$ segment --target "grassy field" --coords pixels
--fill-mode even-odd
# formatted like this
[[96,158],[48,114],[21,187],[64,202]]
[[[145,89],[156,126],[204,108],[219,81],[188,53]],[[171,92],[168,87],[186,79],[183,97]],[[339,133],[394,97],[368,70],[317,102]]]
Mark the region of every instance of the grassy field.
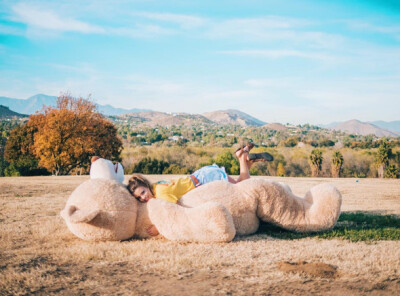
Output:
[[[85,242],[75,237],[69,232],[59,214],[72,190],[89,177],[25,177],[0,179],[0,295],[47,295],[52,294],[79,295],[83,294],[106,295],[308,295],[398,295],[400,291],[400,182],[396,180],[362,179],[276,178],[271,179],[286,182],[296,194],[302,195],[312,186],[322,182],[330,182],[336,185],[343,194],[342,214],[334,230],[318,234],[293,234],[264,224],[256,235],[235,238],[234,242],[222,244],[174,243],[161,238],[115,242]],[[162,176],[150,176],[151,181],[158,180]]]

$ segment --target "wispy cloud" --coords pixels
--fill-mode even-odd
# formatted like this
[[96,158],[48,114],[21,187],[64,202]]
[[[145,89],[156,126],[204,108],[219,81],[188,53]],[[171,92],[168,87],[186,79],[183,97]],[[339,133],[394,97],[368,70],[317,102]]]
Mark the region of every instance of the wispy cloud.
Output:
[[181,83],[178,83],[173,81],[162,79],[151,78],[135,75],[131,76],[121,77],[125,85],[124,89],[135,92],[140,92],[145,93],[149,95],[155,94],[160,95],[162,94],[167,95],[172,94],[176,94],[187,89],[185,85]]
[[138,24],[131,27],[121,27],[107,28],[106,31],[108,35],[113,35],[126,37],[133,38],[152,38],[160,36],[169,36],[177,34],[176,30],[170,28],[166,28],[158,25],[152,24]]
[[[339,35],[330,34],[310,29],[316,24],[305,19],[274,16],[269,15],[261,17],[247,18],[211,18],[189,14],[164,13],[147,11],[140,11],[132,12],[121,10],[113,10],[114,18],[102,16],[95,25],[93,21],[97,17],[88,13],[90,21],[83,21],[83,12],[78,12],[67,4],[65,2],[62,7],[70,7],[65,11],[61,11],[62,8],[52,5],[36,2],[32,4],[28,2],[20,2],[11,7],[11,19],[15,22],[26,24],[28,34],[35,35],[56,36],[63,33],[72,32],[84,34],[95,34],[125,36],[132,38],[152,38],[160,36],[169,36],[189,33],[204,40],[235,40],[241,43],[250,41],[258,43],[273,42],[278,41],[282,44],[295,43],[300,46],[323,48],[335,47],[342,42],[343,38]],[[14,35],[21,34],[21,30],[15,30],[9,33]],[[81,10],[90,10],[90,6],[84,5]],[[9,30],[11,28],[2,28]]]
[[197,28],[203,25],[207,22],[207,18],[197,17],[199,16],[181,14],[167,13],[140,12],[135,12],[131,15],[153,20],[176,24],[185,29]]
[[327,60],[331,60],[334,58],[329,55],[324,53],[314,52],[309,52],[294,50],[228,50],[224,51],[217,52],[221,54],[234,55],[245,56],[256,57],[276,59],[280,58],[293,57],[311,59]]
[[390,25],[391,26],[380,25],[376,25],[372,23],[363,21],[355,20],[347,20],[345,21],[344,21],[350,29],[366,32],[371,33],[371,32],[375,33],[390,34],[396,35],[400,34],[400,26],[396,26]]
[[68,32],[77,32],[86,34],[93,33],[104,33],[104,29],[99,26],[94,25],[71,18],[66,17],[62,17],[56,13],[52,11],[48,10],[43,10],[34,6],[24,3],[19,3],[12,7],[15,14],[14,20],[25,24],[29,27],[53,31]]
[[305,20],[292,18],[288,18],[275,16],[263,16],[265,17],[245,18],[236,18],[224,20],[215,23],[214,30],[210,31],[210,34],[217,36],[225,35],[229,34],[230,35],[238,33],[246,33],[257,34],[262,31],[274,30],[279,29],[286,29],[302,27],[306,26],[311,24],[311,22]]
[[310,47],[323,48],[335,46],[342,43],[344,38],[341,35],[321,32],[313,28],[317,26],[314,22],[302,19],[290,18],[271,16],[264,16],[264,17],[218,20],[214,20],[205,33],[205,36],[212,39],[218,39],[235,40],[245,42],[250,41],[260,43],[270,42],[270,43],[279,41],[286,44],[291,42],[300,45]]
[[[13,14],[10,18],[13,22],[22,23],[27,26],[27,32],[29,36],[56,36],[63,33],[72,32],[84,34],[93,34],[110,35],[123,36],[133,38],[150,38],[156,36],[163,36],[176,34],[176,30],[155,24],[151,23],[134,23],[127,26],[103,26],[92,24],[88,22],[81,21],[73,17],[65,16],[58,12],[48,9],[26,3],[18,3],[12,7]],[[0,30],[12,35],[20,35],[25,34],[24,30],[13,27],[0,26]]]
[[22,36],[25,34],[24,30],[20,28],[13,26],[6,25],[0,24],[0,33],[3,34],[7,35]]

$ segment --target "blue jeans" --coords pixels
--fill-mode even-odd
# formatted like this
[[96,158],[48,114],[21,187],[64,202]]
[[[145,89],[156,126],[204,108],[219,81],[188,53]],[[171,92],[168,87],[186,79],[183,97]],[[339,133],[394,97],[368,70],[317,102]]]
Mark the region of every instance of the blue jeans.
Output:
[[225,171],[225,167],[219,167],[218,165],[214,164],[212,165],[204,166],[193,173],[191,176],[194,176],[199,182],[199,184],[195,184],[196,187],[214,181],[221,180],[228,181],[228,177]]

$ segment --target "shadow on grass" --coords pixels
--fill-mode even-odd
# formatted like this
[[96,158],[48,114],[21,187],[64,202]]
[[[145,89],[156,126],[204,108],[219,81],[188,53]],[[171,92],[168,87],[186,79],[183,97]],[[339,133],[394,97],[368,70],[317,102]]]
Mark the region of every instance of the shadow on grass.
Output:
[[360,241],[400,240],[400,217],[393,215],[383,215],[360,212],[346,212],[341,214],[336,225],[332,230],[315,233],[297,233],[288,231],[268,223],[262,223],[257,233],[260,234],[266,234],[273,237],[281,239],[297,239],[309,237],[315,237],[327,239],[345,239],[353,242]]

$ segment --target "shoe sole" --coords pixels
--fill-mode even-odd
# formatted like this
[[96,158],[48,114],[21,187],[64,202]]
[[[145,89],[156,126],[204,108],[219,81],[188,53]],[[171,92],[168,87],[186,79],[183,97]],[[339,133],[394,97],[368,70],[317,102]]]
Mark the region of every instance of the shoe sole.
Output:
[[248,155],[248,159],[252,161],[273,161],[273,159],[274,159],[272,155],[266,152],[262,152],[264,153],[251,153]]

